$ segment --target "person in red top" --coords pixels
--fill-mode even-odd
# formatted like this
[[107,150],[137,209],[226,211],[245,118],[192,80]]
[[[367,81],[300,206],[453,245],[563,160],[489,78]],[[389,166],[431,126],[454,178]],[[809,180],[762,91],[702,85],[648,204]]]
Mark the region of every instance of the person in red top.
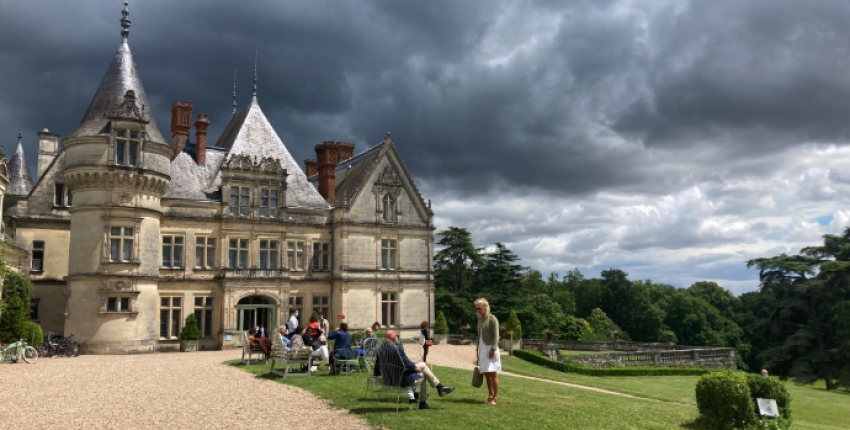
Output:
[[320,357],[328,364],[329,359],[329,354],[326,343],[321,341],[320,338],[324,333],[315,317],[311,317],[303,335],[305,345],[311,346],[313,349],[313,355]]

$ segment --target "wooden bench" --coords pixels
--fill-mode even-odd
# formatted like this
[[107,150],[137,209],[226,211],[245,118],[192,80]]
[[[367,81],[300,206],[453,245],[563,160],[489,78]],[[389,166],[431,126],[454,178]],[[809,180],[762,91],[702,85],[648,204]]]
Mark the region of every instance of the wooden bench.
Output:
[[[293,349],[278,349],[271,354],[271,364],[270,373],[283,377],[294,376],[311,376],[312,372],[313,350],[309,347]],[[276,363],[280,363],[284,366],[276,368]],[[301,371],[302,367],[306,367],[306,372]]]
[[[242,362],[247,365],[250,365],[253,361],[261,362],[259,361],[265,362],[266,361],[264,352],[258,346],[252,347],[250,346],[245,333],[239,333],[239,337],[238,344],[242,344]],[[260,358],[255,360],[252,358],[256,353]]]

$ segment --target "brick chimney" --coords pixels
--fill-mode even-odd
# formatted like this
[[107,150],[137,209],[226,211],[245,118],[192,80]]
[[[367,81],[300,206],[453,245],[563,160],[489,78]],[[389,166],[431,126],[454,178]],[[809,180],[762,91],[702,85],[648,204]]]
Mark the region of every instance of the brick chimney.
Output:
[[350,143],[325,141],[315,147],[316,155],[316,165],[318,176],[318,191],[329,203],[333,204],[335,200],[335,173],[336,167],[339,163],[352,157],[355,145]]
[[316,160],[314,159],[306,159],[305,162],[305,173],[307,177],[314,176],[317,172],[317,167]]
[[197,164],[200,166],[205,166],[206,158],[207,129],[210,122],[208,118],[207,114],[202,113],[198,115],[197,120],[194,125],[196,129],[196,150]]
[[178,156],[183,150],[188,139],[192,116],[193,102],[188,101],[182,104],[178,98],[172,105],[171,127],[172,137],[172,145],[174,153],[172,160]]

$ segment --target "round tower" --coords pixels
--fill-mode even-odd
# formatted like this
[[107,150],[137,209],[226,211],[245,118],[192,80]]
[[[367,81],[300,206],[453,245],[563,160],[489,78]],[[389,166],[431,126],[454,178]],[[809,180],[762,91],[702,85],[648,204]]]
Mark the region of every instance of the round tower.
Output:
[[65,154],[64,180],[73,197],[73,206],[70,210],[70,253],[66,292],[65,331],[83,344],[87,353],[125,353],[154,351],[159,337],[157,280],[159,275],[160,223],[161,215],[160,202],[170,183],[170,162],[173,152],[159,130],[134,63],[128,42],[130,23],[126,1],[121,20],[122,41],[81,123],[63,143]]

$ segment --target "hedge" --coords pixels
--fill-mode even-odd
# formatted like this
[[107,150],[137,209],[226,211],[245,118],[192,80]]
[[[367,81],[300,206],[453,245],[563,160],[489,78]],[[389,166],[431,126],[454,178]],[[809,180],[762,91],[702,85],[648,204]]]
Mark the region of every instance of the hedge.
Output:
[[516,350],[512,353],[520,359],[555,370],[567,373],[574,373],[591,376],[608,377],[645,376],[698,376],[710,373],[714,369],[698,368],[636,367],[592,368],[581,366],[568,362],[560,362],[551,360],[531,352],[524,350]]
[[790,396],[786,389],[784,384],[775,378],[767,377],[757,374],[747,374],[747,382],[751,395],[752,401],[757,411],[757,398],[771,399],[775,399],[779,408],[780,417],[787,419],[790,424],[791,414],[791,410],[790,406],[791,400]]
[[29,321],[24,323],[24,328],[23,339],[25,339],[30,346],[36,346],[42,344],[44,339],[43,330],[39,324],[34,322]]
[[702,419],[707,423],[710,428],[722,429],[735,428],[744,428],[753,423],[756,418],[752,399],[746,376],[740,372],[726,371],[718,371],[702,376],[696,385],[696,394],[697,406]]

